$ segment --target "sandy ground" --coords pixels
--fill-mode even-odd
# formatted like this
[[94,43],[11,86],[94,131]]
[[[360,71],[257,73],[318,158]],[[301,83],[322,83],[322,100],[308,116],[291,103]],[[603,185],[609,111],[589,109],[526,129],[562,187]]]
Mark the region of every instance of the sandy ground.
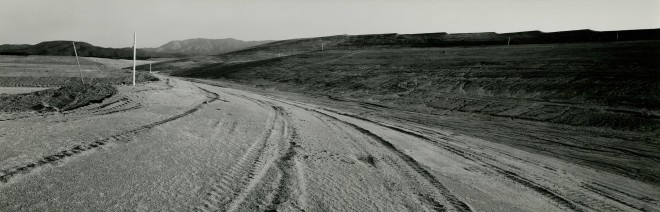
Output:
[[311,211],[660,211],[660,189],[656,186],[607,172],[435,127],[390,119],[373,120],[336,109],[320,106],[311,102],[273,96],[265,96],[246,91],[165,78],[161,82],[133,87],[120,87],[120,94],[101,103],[64,114],[0,114],[0,211]]

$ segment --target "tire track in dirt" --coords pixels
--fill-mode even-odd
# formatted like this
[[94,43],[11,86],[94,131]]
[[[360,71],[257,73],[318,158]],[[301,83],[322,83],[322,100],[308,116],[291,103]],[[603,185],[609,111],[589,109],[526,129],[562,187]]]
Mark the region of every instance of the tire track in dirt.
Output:
[[[484,159],[496,161],[496,159],[484,154],[479,154],[470,150],[452,145],[439,142],[425,136],[406,130],[396,127],[375,122],[373,122],[390,129],[416,137],[426,141],[434,145],[453,153],[467,160],[469,160],[481,165],[498,173],[502,176],[512,181],[528,188],[551,200],[561,207],[567,210],[578,211],[584,211],[584,208],[588,208],[594,210],[619,210],[619,209],[610,204],[604,202],[593,198],[582,193],[571,190],[566,191],[567,194],[571,196],[573,200],[567,199],[560,194],[534,181],[541,181],[544,179],[533,175],[534,180],[529,179],[519,175],[512,171],[510,171],[487,162]],[[516,158],[520,161],[525,162],[522,158]],[[461,142],[457,141],[452,141],[455,142]]]
[[[643,196],[641,197],[624,192],[596,182],[590,184],[584,183],[580,186],[586,189],[590,190],[601,195],[602,196],[611,200],[635,209],[641,211],[648,211],[650,210],[641,206],[647,203],[657,203],[657,201],[652,199],[653,198]],[[631,199],[637,203],[635,204],[620,200],[621,197]]]
[[[417,199],[422,202],[429,206],[432,210],[437,211],[448,211],[445,205],[437,201],[439,199],[446,199],[444,195],[441,197],[436,194],[437,188],[429,182],[419,182],[417,179],[412,188],[413,188],[426,190],[422,192],[414,190],[412,191],[416,196]],[[393,158],[383,158],[383,162],[393,167],[398,167],[397,170],[399,170],[401,175],[404,176],[404,179],[410,179],[410,180],[419,178],[419,172],[406,164],[401,164],[401,160],[396,160]]]
[[[613,206],[580,193],[571,190],[567,192],[572,196],[578,197],[574,202],[563,197],[559,194],[544,186],[539,184],[534,181],[521,176],[513,172],[494,165],[483,160],[481,158],[497,161],[496,159],[484,154],[479,154],[468,149],[436,141],[430,138],[412,131],[405,130],[401,128],[384,124],[350,114],[342,113],[338,111],[329,110],[330,111],[342,115],[354,118],[376,124],[420,139],[460,156],[465,159],[475,162],[498,173],[502,176],[512,181],[529,188],[543,196],[550,199],[564,209],[575,211],[584,211],[582,207],[590,208],[594,210],[609,210],[618,209]],[[456,141],[444,135],[443,138],[453,142],[457,142],[460,143],[460,141]],[[514,157],[519,161],[528,162],[520,158]],[[538,180],[542,180],[540,177],[534,177]]]
[[[346,114],[341,112],[328,109],[324,109],[331,112],[350,117],[365,121],[388,128],[392,130],[416,137],[455,154],[463,158],[481,165],[494,171],[504,177],[516,183],[526,187],[555,202],[557,205],[566,210],[579,211],[583,211],[587,208],[594,210],[620,210],[610,204],[586,195],[583,193],[570,190],[563,192],[572,197],[573,200],[567,199],[551,189],[537,183],[533,180],[523,177],[513,172],[484,161],[483,159],[487,159],[493,161],[497,161],[496,159],[484,154],[480,154],[464,148],[461,148],[457,146],[436,141],[428,137],[422,135],[415,132],[377,122],[350,114]],[[446,136],[442,137],[456,143],[461,141],[456,141]],[[532,176],[536,180],[544,180],[537,176]],[[282,101],[277,99],[272,99],[280,102],[287,103],[286,101]],[[516,158],[522,162],[528,162],[520,158]],[[509,167],[514,169],[517,167]]]
[[397,127],[386,125],[368,120],[368,121],[390,129],[399,132],[418,138],[455,154],[467,160],[472,161],[495,171],[510,180],[529,188],[553,201],[564,208],[575,211],[582,211],[582,209],[568,200],[546,188],[513,172],[501,168],[486,162],[474,156],[479,155],[466,149],[460,149],[452,145],[441,143],[422,135],[406,130]]
[[298,146],[295,142],[298,136],[294,128],[291,124],[290,114],[281,107],[273,105],[269,102],[262,102],[271,106],[280,119],[282,134],[276,137],[271,143],[273,147],[269,153],[271,160],[263,167],[258,179],[251,182],[249,186],[244,190],[245,192],[238,196],[234,204],[229,207],[228,211],[238,211],[255,210],[276,211],[280,210],[289,211],[294,210],[305,211],[301,208],[305,208],[304,201],[301,201],[300,197],[305,195],[297,195],[300,185],[298,180],[304,177],[296,175],[301,172],[293,171],[298,168],[295,163],[296,159],[296,150]]
[[210,188],[205,197],[202,201],[202,205],[194,208],[197,211],[228,211],[232,205],[240,204],[239,197],[247,192],[251,183],[257,178],[264,167],[267,158],[266,153],[268,146],[268,141],[277,135],[277,127],[278,115],[274,114],[267,122],[267,129],[263,136],[252,144],[233,166],[230,167],[226,174],[219,179],[215,179],[211,184]]
[[[218,181],[213,182],[211,188],[203,202],[202,207],[195,207],[196,211],[235,211],[265,175],[274,171],[277,175],[271,191],[265,201],[261,203],[264,208],[273,209],[288,199],[293,191],[292,181],[296,181],[299,186],[298,192],[304,193],[304,177],[297,159],[295,149],[301,147],[296,144],[299,139],[294,127],[290,125],[290,115],[283,108],[261,100],[243,95],[229,93],[227,94],[251,101],[265,109],[274,111],[274,116],[268,121],[269,125],[266,136],[251,145],[239,161],[230,168],[228,173]],[[304,194],[299,196],[296,205],[300,210],[305,207]],[[265,152],[273,151],[277,145],[285,149],[274,155],[269,155]],[[219,99],[224,102],[228,100]],[[277,136],[278,132],[282,134]]]
[[[416,188],[411,191],[419,201],[424,203],[435,211],[446,211],[446,207],[441,203],[435,199],[443,199],[442,197],[438,197],[436,193],[436,189],[427,182],[425,184],[425,179],[419,180],[419,175],[414,174],[417,173],[407,165],[401,163],[400,160],[396,160],[396,157],[392,157],[389,155],[379,155],[380,159],[379,161],[397,170],[403,177],[403,179],[409,179],[410,182],[404,182],[402,183],[407,184],[412,188]],[[312,110],[305,109],[327,126],[339,131],[339,134],[347,134],[349,133],[342,127],[338,125],[342,123],[327,121],[320,117],[325,117],[327,116]],[[367,153],[372,157],[371,159],[365,158],[362,160],[372,167],[376,167],[376,161],[371,154]],[[375,142],[368,142],[375,145],[382,145],[377,141]],[[357,147],[360,151],[367,152],[366,149]]]
[[[629,202],[622,201],[604,190],[608,189],[597,189],[592,186],[582,186],[578,185],[578,188],[567,188],[567,190],[558,190],[555,188],[547,185],[548,181],[544,178],[536,176],[532,173],[523,173],[525,176],[519,174],[520,170],[516,167],[503,163],[487,154],[477,152],[451,143],[459,143],[462,141],[456,140],[452,140],[448,136],[444,136],[451,142],[441,142],[421,134],[415,131],[397,127],[369,120],[364,118],[349,114],[345,114],[337,111],[327,110],[335,113],[355,118],[379,125],[390,129],[399,132],[421,139],[470,161],[472,161],[517,184],[525,187],[547,198],[564,210],[578,211],[593,210],[604,210],[611,211],[622,210],[622,208],[629,208],[625,210],[644,210],[644,208],[636,207]],[[427,175],[421,174],[430,182],[434,182],[428,178],[434,179],[432,175],[425,170],[419,163],[416,167],[406,160],[403,152],[399,151],[387,141],[372,133],[365,129],[357,130],[369,136],[382,143],[406,161],[406,164],[414,169],[415,173],[427,173]],[[282,100],[266,97],[269,99],[326,115],[322,112]],[[507,155],[519,161],[540,167],[543,165],[507,154]],[[585,192],[597,194],[610,200],[601,200],[599,196],[589,195]],[[346,123],[357,129],[360,127]],[[411,162],[417,163],[414,159],[410,157]],[[427,198],[430,196],[420,196],[420,198]],[[469,211],[471,209],[465,205]],[[389,164],[395,164],[393,161]],[[460,210],[459,207],[453,206]],[[624,206],[617,206],[620,204]],[[542,167],[548,169],[548,167]]]
[[[237,162],[229,168],[225,175],[218,179],[214,179],[210,184],[208,191],[202,201],[202,205],[194,208],[195,211],[227,211],[229,207],[248,186],[259,170],[259,166],[264,163],[266,149],[268,145],[267,141],[274,136],[278,119],[278,114],[273,112],[271,117],[268,118],[265,133],[256,141],[251,144],[243,155],[239,158]],[[270,110],[264,102],[258,101],[242,96],[233,95],[254,102],[261,107]]]
[[277,211],[278,206],[290,200],[295,200],[295,202],[291,202],[291,206],[300,211],[304,211],[306,202],[305,200],[306,194],[304,194],[305,184],[303,172],[297,157],[297,149],[301,148],[297,142],[300,142],[300,138],[296,130],[296,128],[291,125],[292,123],[291,115],[284,108],[277,106],[272,107],[284,118],[286,129],[284,134],[284,138],[289,138],[282,141],[285,149],[280,152],[281,157],[275,162],[275,167],[280,177],[276,185],[272,192],[272,197],[265,207],[267,211]]
[[[583,182],[575,185],[575,187],[564,186],[564,190],[561,192],[536,182],[546,181],[546,179],[525,171],[526,177],[520,175],[511,170],[520,170],[515,167],[500,162],[495,158],[489,155],[478,153],[466,148],[450,144],[453,143],[462,143],[445,135],[443,139],[447,139],[450,143],[445,143],[437,141],[412,131],[405,130],[397,127],[381,124],[382,126],[418,137],[431,143],[434,145],[444,149],[496,172],[508,179],[529,188],[542,195],[550,199],[565,209],[576,211],[592,210],[603,211],[617,211],[622,209],[612,204],[621,204],[625,207],[629,207],[632,209],[639,209],[629,204],[606,193],[591,189],[588,185]],[[541,168],[554,170],[543,165],[514,156],[508,153],[492,149],[494,151],[506,157]],[[611,200],[609,203],[605,201],[594,198],[596,194]],[[587,195],[590,191],[594,195]],[[507,168],[499,166],[506,166]],[[485,161],[489,160],[492,162]],[[499,165],[493,163],[498,163]]]
[[54,165],[63,162],[68,159],[78,156],[84,153],[99,149],[103,146],[113,143],[122,142],[129,142],[130,140],[129,136],[135,135],[135,134],[178,119],[191,114],[197,111],[205,105],[216,100],[217,100],[217,94],[209,94],[209,91],[199,88],[208,94],[211,98],[180,114],[130,130],[119,133],[109,137],[87,142],[83,142],[60,151],[54,154],[48,155],[38,159],[10,168],[0,170],[0,183],[8,183],[10,179],[22,174],[28,174],[36,169],[46,165]]
[[[434,190],[441,194],[443,198],[449,202],[456,211],[472,211],[472,209],[465,203],[452,194],[448,189],[420,164],[416,160],[395,147],[392,143],[375,134],[370,131],[348,122],[339,119],[335,117],[319,111],[315,109],[311,109],[304,106],[274,98],[269,98],[269,99],[306,110],[327,117],[340,123],[346,124],[348,126],[377,141],[393,153],[406,164],[404,165],[400,165],[394,160],[390,158],[390,165],[397,167],[402,171],[404,175],[411,176],[410,180],[415,178],[412,176],[421,176],[426,182],[432,186]],[[437,211],[446,211],[445,206],[435,200],[439,197],[434,197],[434,194],[430,193],[431,194],[417,194],[419,199],[423,202],[425,202]],[[408,167],[414,171],[411,172],[402,167]],[[369,121],[363,118],[362,117],[357,119]]]
[[[193,209],[197,211],[233,211],[238,210],[255,190],[263,188],[257,186],[263,183],[270,183],[269,188],[261,202],[257,203],[257,207],[275,210],[281,204],[290,200],[292,195],[297,192],[304,193],[304,180],[296,158],[296,153],[295,149],[300,147],[296,143],[299,139],[294,127],[290,126],[290,115],[283,108],[261,100],[238,94],[229,94],[253,102],[262,108],[273,111],[273,116],[269,118],[266,132],[258,141],[254,142],[235,164],[219,179],[213,181],[205,197],[202,201],[202,205]],[[292,205],[300,210],[305,207],[304,195],[298,194],[298,199]],[[264,178],[274,179],[274,182],[263,182]]]
[[[375,134],[370,131],[351,123],[339,119],[335,117],[313,109],[310,109],[292,104],[286,103],[303,109],[317,113],[336,121],[344,124],[377,141],[393,153],[406,164],[405,165],[413,170],[414,174],[421,177],[428,183],[450,203],[455,210],[464,212],[473,210],[468,205],[455,196],[427,170],[413,158],[397,148],[390,142]],[[444,206],[433,199],[429,199],[428,196],[420,195],[423,201],[428,203],[436,210],[443,211],[445,210]],[[399,170],[406,170],[404,167]],[[402,167],[399,165],[395,165],[395,166]],[[393,160],[394,164],[397,163]],[[411,172],[406,174],[412,174]]]

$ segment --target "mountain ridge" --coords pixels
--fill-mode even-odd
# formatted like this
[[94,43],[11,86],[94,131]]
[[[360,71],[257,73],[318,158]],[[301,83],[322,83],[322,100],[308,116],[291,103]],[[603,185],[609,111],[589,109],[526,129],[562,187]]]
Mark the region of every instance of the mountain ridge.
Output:
[[[137,48],[137,54],[138,59],[145,59],[157,57],[161,58],[168,57],[183,57],[222,54],[271,42],[273,41],[244,41],[232,38],[217,39],[197,38],[181,40],[171,41],[159,47],[153,48]],[[29,44],[6,44],[0,45],[0,55],[41,55],[64,56],[74,56],[72,41],[68,40],[55,40],[53,41],[44,41],[33,45]],[[88,57],[94,57],[120,59],[133,59],[132,47],[114,48],[96,46],[86,42],[80,41],[75,41],[77,50],[79,56]]]
[[[95,46],[86,42],[62,40],[57,40],[55,41],[45,41],[34,45],[24,44],[10,44],[0,45],[0,55],[40,55],[63,56],[73,56],[74,54],[72,42],[75,42],[77,52],[78,56],[85,57],[94,57],[120,59],[133,59],[133,51],[131,47],[121,48],[110,48]],[[137,49],[137,59],[147,59],[157,57],[163,58],[172,57],[181,57],[188,56],[183,54],[163,53],[152,52],[142,49]]]
[[258,41],[245,41],[232,38],[215,39],[201,38],[191,38],[193,39],[177,40],[169,41],[169,42],[159,47],[153,48],[148,48],[148,50],[159,53],[180,53],[199,56],[200,55],[213,55],[225,53],[273,42],[272,40]]

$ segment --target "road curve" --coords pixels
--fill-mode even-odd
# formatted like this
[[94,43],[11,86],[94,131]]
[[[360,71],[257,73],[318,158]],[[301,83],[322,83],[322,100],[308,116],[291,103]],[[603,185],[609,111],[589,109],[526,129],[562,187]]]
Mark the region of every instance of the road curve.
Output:
[[[27,126],[45,122],[58,123],[58,127],[47,130],[20,131],[14,127],[0,130],[0,146],[17,149],[0,157],[0,211],[649,211],[660,210],[660,189],[642,182],[486,141],[433,128],[394,121],[376,121],[311,103],[271,96],[265,96],[245,91],[169,78],[149,89],[132,90],[103,107],[93,106],[65,116],[14,118],[0,122],[4,126]],[[21,147],[25,142],[49,143],[27,133],[49,135],[67,129],[67,134],[54,136],[59,145],[45,150],[39,145]],[[88,129],[80,125],[93,122],[107,124],[103,131],[97,128]],[[77,131],[84,135],[66,138]],[[11,140],[19,137],[30,138],[19,141]]]

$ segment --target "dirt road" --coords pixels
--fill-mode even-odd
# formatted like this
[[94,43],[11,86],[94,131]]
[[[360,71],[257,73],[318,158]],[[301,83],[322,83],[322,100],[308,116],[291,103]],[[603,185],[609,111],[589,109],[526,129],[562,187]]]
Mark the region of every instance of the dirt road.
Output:
[[374,121],[311,103],[173,79],[138,87],[121,88],[118,97],[65,114],[0,114],[0,211],[580,211],[660,211],[660,189],[656,186],[610,173],[440,129],[396,121]]

